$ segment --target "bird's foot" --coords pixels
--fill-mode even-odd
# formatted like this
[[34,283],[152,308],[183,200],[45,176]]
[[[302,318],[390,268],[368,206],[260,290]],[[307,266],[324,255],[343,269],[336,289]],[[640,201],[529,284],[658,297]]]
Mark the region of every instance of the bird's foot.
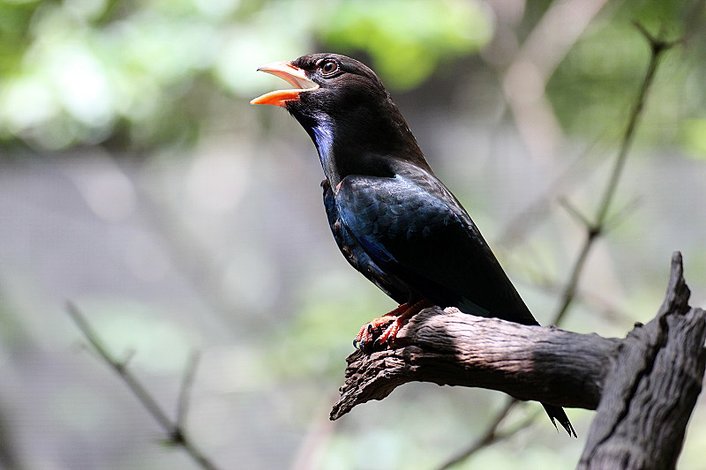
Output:
[[403,304],[394,310],[380,317],[374,319],[361,327],[353,342],[353,346],[357,349],[365,351],[372,351],[377,339],[387,327],[397,319],[397,315],[393,313],[400,309],[408,304]]
[[370,322],[362,326],[358,334],[353,342],[354,347],[363,351],[372,352],[376,347],[385,345],[390,346],[393,344],[399,331],[409,320],[414,315],[423,309],[431,305],[428,301],[423,300],[413,303],[403,303],[393,310],[380,317],[376,318]]

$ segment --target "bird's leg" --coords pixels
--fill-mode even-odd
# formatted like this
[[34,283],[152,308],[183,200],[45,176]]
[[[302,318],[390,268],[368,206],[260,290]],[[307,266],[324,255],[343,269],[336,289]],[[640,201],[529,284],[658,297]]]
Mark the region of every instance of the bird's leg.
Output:
[[[407,322],[411,317],[423,309],[431,305],[427,300],[421,300],[414,303],[403,303],[393,310],[380,317],[374,319],[370,322],[362,326],[358,334],[353,342],[354,347],[363,350],[370,350],[376,345],[380,345],[391,344],[399,331]],[[384,331],[381,329],[386,326]]]
[[353,346],[357,349],[363,350],[373,345],[376,335],[379,335],[383,328],[396,320],[399,316],[404,314],[410,307],[410,303],[403,303],[394,309],[381,316],[374,319],[368,323],[364,324],[360,329],[353,342]]
[[422,310],[432,305],[431,303],[426,300],[420,300],[411,305],[403,312],[396,317],[393,321],[376,340],[376,343],[382,345],[386,344],[391,345],[394,341],[399,330],[408,322],[410,318],[418,313]]

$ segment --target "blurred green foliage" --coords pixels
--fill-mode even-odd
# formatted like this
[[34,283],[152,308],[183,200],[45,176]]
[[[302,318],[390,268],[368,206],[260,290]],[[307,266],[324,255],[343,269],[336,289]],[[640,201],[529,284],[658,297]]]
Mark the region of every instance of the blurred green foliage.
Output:
[[492,18],[488,10],[473,2],[444,1],[430,2],[423,0],[406,1],[396,0],[384,2],[344,2],[341,9],[324,26],[321,38],[333,48],[343,51],[356,50],[368,51],[375,62],[377,72],[384,76],[388,85],[394,88],[407,89],[416,86],[430,75],[443,60],[475,53],[492,38]]
[[[225,93],[244,101],[262,89],[263,80],[253,70],[263,62],[296,57],[315,50],[329,50],[367,56],[389,87],[397,92],[415,88],[452,60],[474,55],[492,40],[497,21],[491,9],[480,1],[446,0],[332,1],[324,3],[315,1],[197,0],[126,2],[103,0],[67,0],[60,2],[5,0],[0,1],[0,142],[26,144],[43,149],[64,149],[78,145],[105,144],[119,148],[153,148],[160,145],[193,142]],[[644,42],[630,23],[635,19],[671,38],[692,33],[703,12],[692,19],[693,2],[669,1],[639,1],[610,5],[609,12],[597,18],[553,76],[546,90],[566,131],[591,137],[606,130],[606,123],[618,122],[625,114],[648,54]],[[678,141],[690,152],[703,156],[703,137],[697,124],[703,116],[705,98],[701,84],[706,79],[703,52],[692,46],[665,73],[675,85],[659,87],[661,107],[651,114],[650,141]],[[529,2],[519,31],[526,30],[552,2]],[[686,130],[677,132],[675,122],[683,118],[692,119]],[[686,90],[676,83],[688,83]]]
[[654,1],[627,2],[597,18],[552,76],[547,91],[559,119],[568,133],[591,138],[609,132],[614,137],[621,135],[624,129],[614,124],[624,122],[646,68],[649,55],[649,47],[634,24],[640,23],[652,34],[665,40],[678,40],[685,37],[686,47],[678,48],[667,55],[650,96],[650,102],[656,103],[645,116],[640,140],[647,146],[678,144],[689,152],[703,153],[698,141],[705,138],[694,133],[680,131],[684,118],[704,116],[706,97],[702,84],[706,79],[705,57],[703,49],[704,39],[701,30],[705,12],[696,8],[700,2]]
[[688,150],[690,155],[703,159],[706,159],[706,118],[701,119],[692,119],[685,122],[682,126],[680,140],[684,143]]
[[[213,98],[224,92],[247,98],[261,85],[253,71],[259,63],[276,59],[293,58],[311,51],[317,38],[339,50],[368,51],[392,86],[411,88],[429,76],[442,59],[475,52],[491,37],[490,15],[476,3],[457,1],[431,2],[344,2],[282,1],[278,2],[185,0],[130,3],[101,0],[67,0],[63,2],[0,1],[0,139],[6,142],[19,141],[50,150],[109,141],[116,146],[151,146],[193,139],[197,125],[208,117]],[[399,13],[403,11],[409,21],[416,18],[413,29],[400,22]]]

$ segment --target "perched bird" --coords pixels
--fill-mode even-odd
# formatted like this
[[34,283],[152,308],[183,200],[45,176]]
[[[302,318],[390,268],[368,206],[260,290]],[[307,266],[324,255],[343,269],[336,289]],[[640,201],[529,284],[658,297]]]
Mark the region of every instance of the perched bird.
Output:
[[[400,327],[413,315],[428,306],[455,307],[468,314],[497,318],[528,325],[538,325],[469,215],[456,198],[434,173],[426,160],[404,118],[375,73],[364,64],[345,55],[321,53],[302,56],[290,62],[271,63],[258,69],[286,80],[293,88],[270,92],[252,100],[251,104],[267,104],[285,108],[305,129],[316,147],[325,177],[322,183],[325,211],[336,242],[349,263],[399,304],[396,309],[364,326],[354,341],[355,345],[365,350],[392,343]],[[562,407],[542,404],[552,421],[558,420],[571,436],[576,434]]]

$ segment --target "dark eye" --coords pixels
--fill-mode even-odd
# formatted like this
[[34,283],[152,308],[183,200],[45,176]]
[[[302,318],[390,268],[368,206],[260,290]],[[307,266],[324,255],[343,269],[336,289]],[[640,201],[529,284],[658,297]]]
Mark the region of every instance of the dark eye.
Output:
[[321,63],[319,67],[321,71],[321,73],[325,76],[329,76],[333,74],[338,71],[339,66],[338,66],[337,62],[336,62],[332,60],[326,60]]

